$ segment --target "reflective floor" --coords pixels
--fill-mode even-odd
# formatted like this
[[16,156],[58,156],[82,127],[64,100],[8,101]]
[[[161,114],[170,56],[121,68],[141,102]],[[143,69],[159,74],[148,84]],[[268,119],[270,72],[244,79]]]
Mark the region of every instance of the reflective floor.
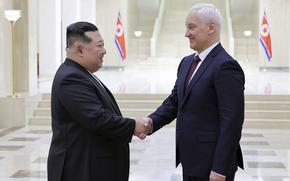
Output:
[[[46,163],[49,145],[51,138],[51,130],[50,126],[27,126],[23,128],[18,128],[0,129],[0,181],[27,181],[46,180]],[[290,130],[286,129],[244,129],[241,143],[244,156],[245,170],[238,170],[236,177],[236,181],[290,181]],[[175,130],[173,126],[168,126],[143,141],[134,137],[131,146],[131,158],[130,181],[181,181],[181,168],[174,168],[175,136]],[[95,74],[110,88],[113,93],[170,93],[176,77],[176,71],[178,64],[178,60],[169,60],[166,66],[159,63],[143,62],[138,65],[133,65],[129,66],[125,69],[102,69]],[[252,69],[244,69],[246,77],[246,94],[290,94],[290,76],[289,72],[262,72]],[[39,84],[39,92],[50,92],[51,86],[51,78],[42,78]]]
[[[50,126],[28,126],[24,128],[13,128],[5,130],[0,130],[0,181],[27,181],[46,180],[46,163],[49,145],[51,137]],[[236,177],[236,181],[290,181],[290,144],[289,140],[290,136],[290,130],[281,130],[277,129],[273,130],[255,129],[244,129],[241,141],[245,164],[245,170],[238,170]],[[144,140],[140,140],[134,137],[131,146],[131,158],[130,181],[181,181],[181,168],[174,168],[175,132],[174,127],[169,126],[162,129],[158,132]]]

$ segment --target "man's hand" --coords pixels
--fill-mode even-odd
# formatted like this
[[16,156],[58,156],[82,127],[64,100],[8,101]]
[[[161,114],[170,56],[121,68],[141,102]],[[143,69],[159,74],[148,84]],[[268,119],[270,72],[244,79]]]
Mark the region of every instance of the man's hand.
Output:
[[211,171],[210,174],[210,179],[208,180],[213,181],[225,181],[226,179],[226,177],[222,175],[215,173],[217,172]]
[[135,130],[134,135],[140,138],[141,139],[145,139],[146,135],[152,132],[152,120],[149,118],[136,118],[135,121],[136,122],[135,126]]

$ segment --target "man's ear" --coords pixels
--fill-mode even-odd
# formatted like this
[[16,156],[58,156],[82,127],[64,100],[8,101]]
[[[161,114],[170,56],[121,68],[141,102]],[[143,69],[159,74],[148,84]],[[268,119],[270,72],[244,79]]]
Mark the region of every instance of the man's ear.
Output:
[[75,44],[75,50],[76,54],[80,57],[83,57],[83,47],[81,43],[77,42]]
[[215,21],[211,20],[210,20],[208,24],[208,26],[209,34],[213,34],[216,30],[217,29],[217,25]]

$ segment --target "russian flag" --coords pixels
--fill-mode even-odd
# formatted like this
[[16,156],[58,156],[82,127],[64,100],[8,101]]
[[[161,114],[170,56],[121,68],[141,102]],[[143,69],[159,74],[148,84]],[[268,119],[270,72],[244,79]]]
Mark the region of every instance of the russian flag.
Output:
[[268,61],[270,61],[272,57],[272,55],[271,40],[269,26],[265,10],[264,13],[264,14],[262,18],[262,22],[261,24],[259,36],[260,36],[260,42],[265,51],[266,55],[267,55]]
[[122,59],[123,60],[127,59],[126,58],[126,50],[125,41],[124,30],[121,19],[121,15],[119,11],[117,21],[117,28],[115,36],[115,43],[117,47],[119,52]]

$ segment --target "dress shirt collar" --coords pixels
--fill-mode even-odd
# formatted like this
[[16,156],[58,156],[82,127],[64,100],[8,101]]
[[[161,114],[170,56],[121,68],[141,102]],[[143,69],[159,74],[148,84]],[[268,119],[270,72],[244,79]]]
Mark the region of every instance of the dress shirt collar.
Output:
[[210,53],[213,48],[217,46],[220,42],[217,42],[215,43],[200,53],[201,54],[196,53],[196,55],[198,55],[202,62],[206,57],[209,53]]
[[104,86],[101,82],[97,77],[97,76],[92,73],[91,72],[87,70],[96,81],[97,79],[97,81],[104,89]]

